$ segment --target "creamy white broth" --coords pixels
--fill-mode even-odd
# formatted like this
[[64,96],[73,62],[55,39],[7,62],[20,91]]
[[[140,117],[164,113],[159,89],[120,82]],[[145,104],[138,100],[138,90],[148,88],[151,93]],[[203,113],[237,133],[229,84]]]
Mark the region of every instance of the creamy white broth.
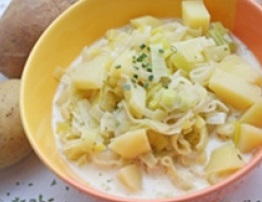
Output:
[[[194,165],[186,169],[182,167],[179,167],[182,173],[189,176],[193,184],[193,188],[191,190],[187,191],[176,188],[168,175],[161,171],[147,172],[143,171],[142,190],[135,192],[131,192],[122,185],[117,178],[117,174],[120,168],[104,168],[90,163],[80,166],[65,158],[62,151],[63,149],[58,135],[56,134],[57,146],[62,156],[75,173],[95,188],[113,195],[124,196],[122,197],[130,196],[137,198],[153,199],[158,198],[168,198],[176,196],[180,196],[190,192],[192,192],[203,189],[211,185],[201,176],[204,174],[204,166]],[[261,71],[260,64],[252,53],[238,38],[234,36],[234,40],[238,45],[237,54],[247,61],[255,68]],[[56,132],[57,123],[64,120],[63,119],[60,113],[60,109],[56,102],[64,87],[63,84],[60,84],[54,99],[53,118],[53,129],[55,134]],[[227,140],[222,140],[216,137],[216,135],[210,135],[206,148],[207,158],[206,163],[212,151],[227,142]],[[247,163],[252,157],[252,153],[248,154],[241,154],[242,159]],[[72,64],[69,68],[73,68],[82,62],[79,56]],[[98,41],[97,44],[104,43],[103,38],[102,41]],[[111,52],[113,56],[115,53]]]

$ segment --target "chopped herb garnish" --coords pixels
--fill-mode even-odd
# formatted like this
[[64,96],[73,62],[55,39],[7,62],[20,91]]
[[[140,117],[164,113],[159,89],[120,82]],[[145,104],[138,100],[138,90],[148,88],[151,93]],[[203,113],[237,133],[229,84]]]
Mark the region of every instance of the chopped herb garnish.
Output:
[[149,63],[142,63],[142,68],[145,68],[149,66]]
[[159,49],[158,51],[161,55],[162,53],[163,55],[164,51],[163,49]]
[[121,65],[116,65],[115,67],[116,69],[120,69],[121,67]]
[[153,81],[154,77],[153,75],[149,75],[148,77],[148,81],[151,82]]
[[144,83],[143,86],[146,90],[147,89],[149,85],[148,83]]
[[47,202],[53,202],[54,200],[54,198],[50,198],[50,200],[49,198]]
[[139,67],[135,66],[133,67],[137,70],[139,70]]
[[137,62],[142,62],[147,56],[147,54],[143,53],[138,57],[137,58]]
[[141,44],[140,47],[140,49],[143,49],[147,46],[145,44]]
[[152,69],[150,68],[147,69],[148,72],[152,72]]
[[135,74],[132,76],[136,79],[138,79],[138,75],[136,74]]
[[124,89],[128,91],[131,90],[131,86],[129,84],[125,84],[124,88],[126,88]]
[[112,182],[112,179],[109,179],[105,182],[109,183]]
[[136,82],[137,84],[137,80],[133,78],[132,77],[131,82],[135,84]]
[[175,46],[171,46],[171,50],[175,53],[179,52],[178,51],[178,50]]

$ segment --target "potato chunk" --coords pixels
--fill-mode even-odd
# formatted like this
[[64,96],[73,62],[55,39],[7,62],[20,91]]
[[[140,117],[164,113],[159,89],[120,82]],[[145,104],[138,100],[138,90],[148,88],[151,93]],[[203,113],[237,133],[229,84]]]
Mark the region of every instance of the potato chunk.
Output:
[[261,86],[262,84],[262,76],[261,72],[257,70],[250,65],[244,60],[240,57],[236,55],[232,55],[225,57],[221,63],[219,64],[219,68],[242,79],[245,81]]
[[241,152],[246,153],[250,152],[255,149],[259,146],[262,145],[262,129],[258,128],[248,124],[243,123],[240,127],[240,132],[238,135],[238,140],[236,145]]
[[75,86],[80,89],[87,89],[85,90],[92,89],[100,89],[102,86],[102,84],[104,77],[108,60],[108,56],[101,56],[97,57],[90,61],[87,61],[83,63],[72,71],[72,80]]
[[204,33],[208,30],[210,19],[210,15],[204,4],[202,0],[189,0],[187,1],[183,1],[182,4],[182,14],[183,24],[190,27],[190,28],[197,29],[202,29]]
[[128,165],[120,169],[119,173],[118,174],[118,178],[129,190],[134,192],[140,190],[142,185],[142,177],[141,173],[139,169],[135,164],[130,164],[132,165]]
[[151,151],[151,148],[147,137],[147,133],[145,129],[138,129],[140,130],[136,130],[128,132],[113,139],[109,146],[109,148],[121,156],[126,159],[132,159],[140,155],[141,154]]
[[234,171],[244,166],[244,162],[240,159],[237,151],[233,144],[227,143],[229,144],[222,145],[222,146],[215,149],[213,151],[211,154],[210,159],[205,169],[209,174],[215,173],[217,174],[221,173],[230,172]]
[[247,123],[253,125],[257,127],[262,127],[262,99],[259,99],[256,103],[252,105],[249,109],[245,111],[243,115],[241,117],[239,121],[243,123]]
[[217,69],[214,73],[210,79],[209,84],[209,88],[220,98],[226,103],[237,109],[241,110],[245,110],[257,101],[260,97],[261,93],[261,89],[257,86],[244,81],[239,78],[238,77],[221,70]]

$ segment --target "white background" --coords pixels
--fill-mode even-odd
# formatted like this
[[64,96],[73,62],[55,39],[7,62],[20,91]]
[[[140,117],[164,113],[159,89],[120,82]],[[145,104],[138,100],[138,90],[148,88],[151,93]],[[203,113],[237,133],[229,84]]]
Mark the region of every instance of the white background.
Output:
[[[21,162],[7,169],[0,171],[0,202],[71,202],[93,202],[95,201],[80,193],[71,186],[66,184],[54,174],[46,168],[46,167],[33,152],[31,155]],[[262,202],[262,167],[261,165],[253,171],[245,183],[240,186],[239,189],[234,192],[227,198],[226,198],[220,202]],[[11,0],[0,0],[0,17],[7,6]],[[3,79],[0,73],[0,80]]]

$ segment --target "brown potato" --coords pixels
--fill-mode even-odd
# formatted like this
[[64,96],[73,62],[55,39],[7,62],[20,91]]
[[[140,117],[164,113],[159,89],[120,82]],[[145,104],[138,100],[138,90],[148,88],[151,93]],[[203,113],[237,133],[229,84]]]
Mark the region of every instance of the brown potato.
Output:
[[24,132],[20,117],[19,108],[19,102],[20,80],[18,79],[12,79],[0,82],[0,169],[8,167],[16,163],[26,157],[32,150],[27,138]]
[[63,11],[78,0],[35,0],[37,1],[29,0],[13,0],[7,9],[4,14],[0,19],[0,71],[9,78],[20,78],[24,67],[25,62],[33,46],[41,34],[50,23]]

